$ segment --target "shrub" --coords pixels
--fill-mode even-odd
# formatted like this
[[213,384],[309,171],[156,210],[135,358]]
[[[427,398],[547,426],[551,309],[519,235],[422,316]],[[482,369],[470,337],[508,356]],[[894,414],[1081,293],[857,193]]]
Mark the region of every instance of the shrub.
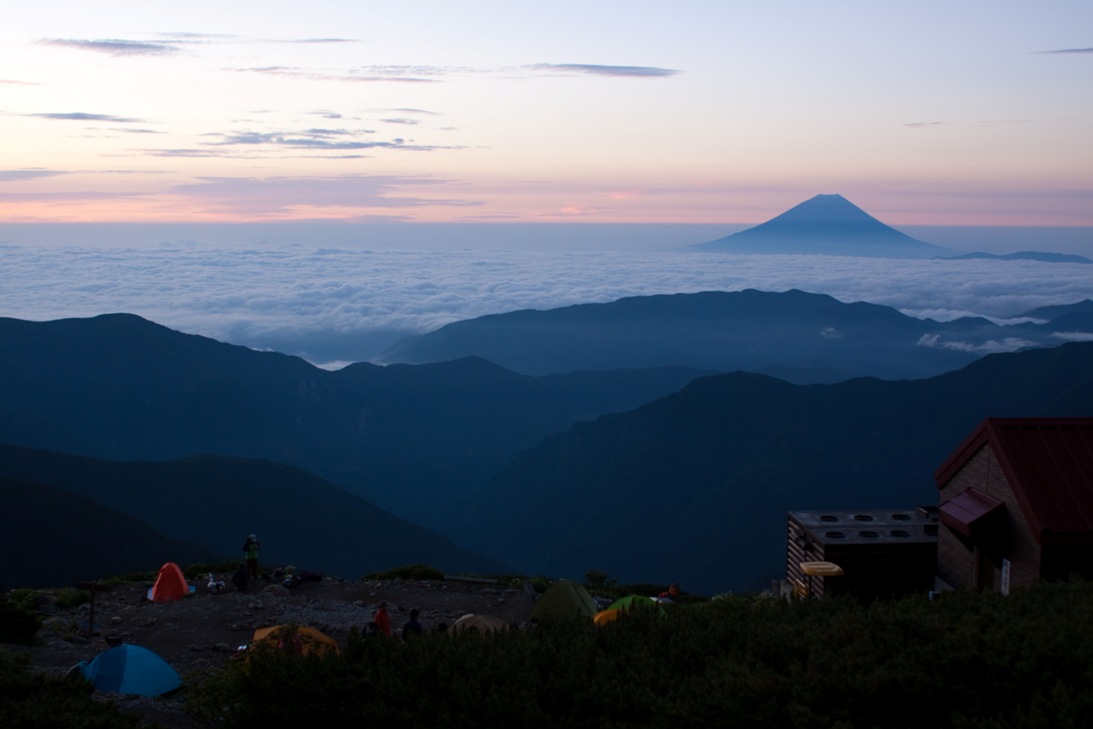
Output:
[[33,611],[37,606],[43,602],[42,591],[29,588],[16,588],[5,594],[7,598],[15,608]]
[[32,644],[41,625],[41,619],[35,610],[33,602],[26,600],[22,594],[19,599],[14,599],[5,593],[0,593],[0,643]]
[[607,588],[612,586],[617,585],[617,581],[609,577],[606,572],[595,570],[591,570],[585,573],[585,586],[590,590],[598,590]]
[[55,604],[58,609],[66,609],[78,607],[80,605],[90,602],[91,596],[90,592],[74,588],[63,588],[56,591],[55,600]]
[[115,586],[124,584],[150,582],[154,581],[158,574],[158,570],[154,571],[136,571],[120,575],[109,576],[99,580],[103,584]]
[[273,652],[228,667],[194,692],[194,707],[206,721],[226,729],[299,719],[337,728],[375,724],[459,727],[494,725],[561,728],[678,726],[821,727],[950,727],[1085,726],[1093,706],[1093,585],[1078,583],[1067,585],[1039,585],[1008,596],[968,593],[948,595],[931,602],[922,597],[863,605],[847,598],[792,602],[743,596],[669,607],[665,618],[657,609],[634,609],[602,628],[589,621],[550,621],[532,629],[483,634],[427,634],[411,643],[352,634],[341,655],[302,656]]
[[365,576],[365,579],[373,579],[377,580],[390,579],[425,580],[444,580],[444,573],[434,568],[420,564],[414,564],[395,568],[384,572],[372,573]]
[[77,729],[134,729],[139,726],[138,718],[120,713],[112,704],[92,700],[92,686],[81,678],[53,678],[29,673],[26,669],[26,661],[0,649],[0,726],[14,728],[22,727],[63,727]]
[[545,592],[553,585],[554,581],[548,578],[541,576],[537,576],[529,578],[525,578],[521,581],[521,585],[525,582],[530,583],[533,589],[536,593],[541,594]]

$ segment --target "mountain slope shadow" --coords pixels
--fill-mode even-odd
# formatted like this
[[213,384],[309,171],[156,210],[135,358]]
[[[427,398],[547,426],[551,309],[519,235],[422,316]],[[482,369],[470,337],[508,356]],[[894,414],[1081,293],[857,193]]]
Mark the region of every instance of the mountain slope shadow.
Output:
[[1084,343],[1013,354],[989,356],[961,370],[925,380],[890,382],[864,378],[832,385],[797,386],[760,375],[737,373],[699,379],[678,393],[630,411],[579,424],[517,457],[453,518],[452,536],[470,547],[492,555],[509,555],[521,571],[577,577],[594,568],[623,581],[663,583],[679,580],[696,593],[754,589],[784,574],[786,512],[801,509],[904,508],[936,503],[932,472],[984,417],[1087,416],[1093,413],[1093,344]]

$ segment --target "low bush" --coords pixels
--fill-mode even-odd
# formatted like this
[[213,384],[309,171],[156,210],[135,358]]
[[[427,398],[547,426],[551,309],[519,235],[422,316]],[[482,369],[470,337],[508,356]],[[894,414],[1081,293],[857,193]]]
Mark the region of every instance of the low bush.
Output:
[[33,600],[27,599],[27,594],[16,594],[13,598],[10,594],[0,593],[0,643],[22,644],[27,645],[32,644],[41,625],[41,619],[36,610]]
[[136,571],[119,575],[108,576],[98,581],[103,584],[113,586],[136,583],[153,582],[158,575],[158,571]]
[[55,606],[59,609],[68,609],[77,607],[82,604],[90,602],[91,596],[90,592],[74,588],[62,588],[57,590],[54,599]]
[[134,729],[140,725],[138,718],[119,712],[113,705],[92,699],[92,686],[80,677],[56,678],[28,673],[25,660],[0,649],[0,725],[7,729],[61,727],[76,729]]
[[848,599],[789,602],[752,596],[728,597],[700,604],[667,606],[666,616],[655,610],[634,610],[602,628],[582,620],[545,622],[537,628],[482,634],[428,634],[412,642],[353,635],[340,655],[305,656],[271,652],[227,667],[193,693],[193,709],[202,719],[227,729],[274,722],[317,721],[328,727],[376,724],[454,727],[497,725],[529,727],[769,726],[786,727],[949,727],[1086,726],[1093,701],[1093,585],[1039,585],[1007,596],[967,593],[861,605]]
[[445,576],[443,572],[434,568],[420,564],[414,564],[395,568],[384,572],[373,573],[366,575],[364,579],[376,580],[391,579],[422,580],[443,580]]

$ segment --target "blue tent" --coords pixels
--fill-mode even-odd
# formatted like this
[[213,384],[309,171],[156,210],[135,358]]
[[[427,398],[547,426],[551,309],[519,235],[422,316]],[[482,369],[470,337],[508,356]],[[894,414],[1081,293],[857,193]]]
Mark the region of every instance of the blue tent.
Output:
[[83,676],[100,691],[143,696],[157,696],[181,687],[181,680],[177,672],[155,653],[141,646],[122,644],[100,653],[82,667]]

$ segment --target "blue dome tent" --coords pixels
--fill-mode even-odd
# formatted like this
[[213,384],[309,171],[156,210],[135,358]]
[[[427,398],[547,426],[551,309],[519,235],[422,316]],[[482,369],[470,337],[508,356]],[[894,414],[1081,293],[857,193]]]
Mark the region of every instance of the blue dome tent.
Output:
[[170,692],[181,686],[181,680],[177,672],[160,657],[148,649],[136,645],[122,644],[100,653],[81,667],[83,675],[100,691],[151,697]]

